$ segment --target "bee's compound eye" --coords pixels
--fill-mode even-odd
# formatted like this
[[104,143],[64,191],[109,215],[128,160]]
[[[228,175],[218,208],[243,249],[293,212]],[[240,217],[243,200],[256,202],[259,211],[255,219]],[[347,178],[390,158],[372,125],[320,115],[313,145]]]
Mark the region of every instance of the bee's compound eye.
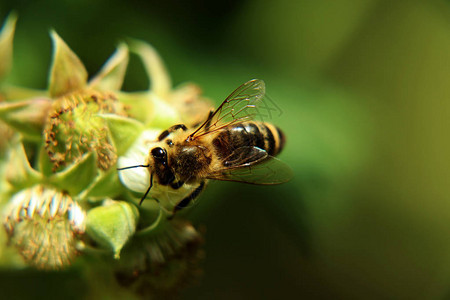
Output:
[[164,149],[160,147],[157,147],[151,150],[151,152],[152,156],[156,159],[164,159],[166,155],[166,153]]

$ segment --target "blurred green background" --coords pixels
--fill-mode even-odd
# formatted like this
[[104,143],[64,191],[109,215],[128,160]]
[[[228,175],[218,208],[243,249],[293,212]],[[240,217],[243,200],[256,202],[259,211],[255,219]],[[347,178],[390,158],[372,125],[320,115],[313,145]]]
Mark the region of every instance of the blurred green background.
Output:
[[[166,62],[175,84],[190,81],[200,84],[206,94],[218,103],[236,87],[252,77],[266,80],[267,92],[283,111],[282,117],[272,120],[285,131],[288,141],[281,158],[294,168],[295,177],[290,183],[279,186],[263,187],[221,182],[212,183],[189,215],[196,224],[207,228],[203,280],[182,292],[182,299],[271,299],[285,297],[316,299],[437,299],[450,298],[450,126],[450,3],[446,1],[393,1],[371,0],[303,1],[204,1],[126,1],[112,0],[86,1],[33,1],[19,0],[0,3],[2,20],[13,9],[19,14],[15,40],[14,70],[8,81],[30,87],[45,88],[51,55],[49,29],[54,28],[84,62],[92,76],[115,49],[116,43],[128,37],[138,38],[152,43]],[[0,284],[3,295],[26,298],[31,295],[51,297],[83,295],[84,285],[77,280],[77,275],[69,272],[56,275],[0,273]],[[139,60],[132,57],[124,88],[131,91],[146,88],[148,83]]]

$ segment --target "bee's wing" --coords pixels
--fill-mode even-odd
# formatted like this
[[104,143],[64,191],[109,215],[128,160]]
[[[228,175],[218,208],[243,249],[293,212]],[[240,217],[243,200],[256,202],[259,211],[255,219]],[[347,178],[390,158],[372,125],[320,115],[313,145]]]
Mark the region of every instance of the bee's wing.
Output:
[[253,79],[241,85],[225,99],[219,107],[209,116],[207,120],[194,131],[189,137],[190,141],[203,135],[222,129],[232,124],[253,119],[258,113],[258,104],[264,96],[265,92],[265,85],[263,81],[258,79]]
[[288,165],[274,157],[268,155],[267,152],[257,147],[242,147],[235,150],[225,161],[222,167],[209,174],[208,179],[212,179],[226,181],[233,181],[254,184],[270,185],[283,183],[289,181],[293,176],[292,170]]

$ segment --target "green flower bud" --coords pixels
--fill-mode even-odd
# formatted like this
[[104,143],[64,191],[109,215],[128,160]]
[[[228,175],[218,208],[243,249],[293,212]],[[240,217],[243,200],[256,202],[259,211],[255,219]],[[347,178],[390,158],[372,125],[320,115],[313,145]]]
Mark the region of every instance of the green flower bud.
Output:
[[60,191],[40,185],[36,186],[26,189],[14,194],[4,211],[5,215],[3,223],[12,243],[19,251],[27,263],[41,269],[58,269],[66,267],[72,263],[77,254],[77,250],[75,246],[77,239],[77,235],[85,233],[85,213],[77,203],[68,195]]
[[51,35],[54,47],[54,52],[49,84],[49,93],[55,99],[48,114],[44,130],[45,148],[53,165],[54,172],[71,163],[77,162],[86,153],[92,152],[96,154],[97,164],[101,170],[107,170],[115,164],[117,156],[115,147],[110,140],[109,131],[105,120],[98,115],[105,114],[114,114],[122,116],[127,116],[125,106],[119,102],[113,91],[121,88],[128,60],[128,50],[126,46],[121,44],[116,52],[93,79],[87,84],[88,74],[80,59],[56,33],[52,31]]
[[119,103],[112,93],[102,93],[94,91],[84,91],[66,95],[54,101],[52,108],[48,116],[46,126],[44,130],[45,148],[50,158],[54,165],[53,172],[68,164],[79,161],[84,154],[93,151],[96,155],[98,167],[102,170],[106,170],[115,165],[117,157],[116,150],[109,137],[109,131],[106,122],[99,114],[111,113],[114,114],[125,115],[125,109],[123,105]]
[[91,238],[101,245],[113,251],[114,256],[117,260],[120,256],[120,252],[122,248],[128,240],[135,232],[139,215],[137,208],[133,205],[123,201],[107,201],[106,205],[97,207],[90,210],[87,216],[87,232]]

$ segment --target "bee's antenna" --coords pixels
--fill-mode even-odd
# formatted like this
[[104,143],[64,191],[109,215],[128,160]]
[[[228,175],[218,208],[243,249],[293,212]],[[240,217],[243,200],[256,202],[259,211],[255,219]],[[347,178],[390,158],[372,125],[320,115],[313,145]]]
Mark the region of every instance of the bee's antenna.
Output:
[[150,185],[144,195],[141,199],[139,205],[141,205],[143,201],[144,201],[152,187],[153,183],[153,174],[151,174],[150,183]]
[[[141,199],[139,203],[139,205],[141,205],[143,201],[144,201],[151,189],[153,184],[153,174],[151,174],[150,185],[149,187],[142,198]],[[146,168],[150,166],[148,165],[133,165],[135,166],[130,166],[121,168],[117,168],[118,171],[123,170],[142,167]]]
[[124,170],[133,168],[144,167],[146,168],[150,166],[148,165],[133,165],[135,166],[130,166],[121,168],[117,168],[117,170]]

